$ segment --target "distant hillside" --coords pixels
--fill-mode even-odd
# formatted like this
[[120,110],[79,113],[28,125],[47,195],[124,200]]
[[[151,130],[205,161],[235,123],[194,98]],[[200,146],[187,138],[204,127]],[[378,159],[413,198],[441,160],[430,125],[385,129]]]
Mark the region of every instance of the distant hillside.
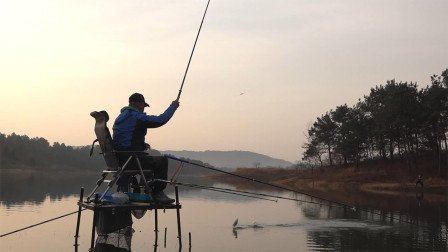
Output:
[[208,163],[216,167],[227,168],[268,167],[280,167],[285,168],[293,166],[294,164],[288,161],[283,160],[274,158],[264,155],[252,152],[246,151],[178,151],[167,150],[165,151],[160,151],[164,154],[169,154],[173,155],[177,157],[182,157],[196,160],[200,160],[205,163]]
[[[100,152],[98,144],[95,146],[94,155],[89,156],[91,146],[68,146],[56,142],[52,146],[45,138],[30,138],[25,135],[21,136],[14,133],[8,136],[4,134],[0,133],[0,171],[5,170],[16,170],[53,171],[64,170],[88,172],[95,172],[103,169],[105,164]],[[189,159],[192,163],[201,164],[218,168],[229,168],[278,167],[285,168],[294,165],[287,161],[279,159],[275,159],[268,156],[246,151],[204,151],[200,152],[194,151],[159,151],[165,154],[169,154],[181,158]],[[189,169],[184,169],[184,174],[195,175],[204,175],[208,173],[206,169],[200,169],[193,165],[185,165]],[[178,167],[178,162],[171,160],[169,170],[174,172]],[[157,150],[152,150],[151,155],[160,155]]]

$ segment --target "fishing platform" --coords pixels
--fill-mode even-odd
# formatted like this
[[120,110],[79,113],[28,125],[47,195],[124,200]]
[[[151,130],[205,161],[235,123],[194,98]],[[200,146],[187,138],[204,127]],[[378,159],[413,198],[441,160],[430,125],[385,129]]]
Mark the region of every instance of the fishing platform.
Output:
[[[132,215],[138,219],[142,218],[147,210],[154,210],[155,214],[155,232],[156,246],[158,235],[158,210],[162,210],[173,209],[177,211],[177,222],[178,236],[180,248],[182,247],[181,236],[180,213],[181,206],[179,200],[178,187],[175,185],[175,198],[174,203],[168,203],[169,201],[161,201],[151,197],[154,183],[170,183],[170,181],[155,178],[153,169],[143,169],[141,163],[140,159],[150,157],[148,153],[140,151],[119,151],[115,150],[110,132],[107,126],[109,116],[106,111],[95,111],[90,114],[95,120],[95,125],[94,129],[97,139],[93,142],[90,155],[92,155],[95,143],[98,142],[101,150],[101,154],[104,158],[106,166],[91,193],[84,200],[84,188],[81,188],[80,197],[78,204],[78,215],[75,239],[75,251],[77,251],[81,213],[84,209],[93,211],[93,216],[90,251],[95,251],[95,230],[99,237],[101,237],[133,226]],[[110,192],[120,178],[125,178],[125,189],[122,184],[117,192]],[[126,161],[121,165],[118,161],[117,155],[125,153]],[[129,181],[130,176],[136,179],[136,175],[140,177],[140,183],[134,184]],[[97,191],[103,183],[107,183],[107,187],[103,192],[99,193]],[[112,178],[106,179],[111,174]],[[138,188],[138,192],[134,189]]]
[[[171,204],[161,204],[150,202],[129,201],[125,203],[120,204],[109,202],[105,200],[100,200],[99,194],[95,194],[94,200],[84,200],[84,188],[81,187],[80,198],[77,204],[79,206],[78,211],[78,215],[76,228],[75,241],[74,245],[77,252],[80,223],[81,215],[82,210],[89,210],[93,211],[92,229],[91,236],[91,242],[89,251],[95,251],[95,233],[102,234],[111,232],[125,227],[132,223],[131,216],[131,211],[134,211],[133,216],[136,211],[144,211],[143,213],[148,210],[154,211],[154,228],[156,245],[157,247],[158,233],[158,210],[163,210],[172,209],[177,211],[177,229],[180,248],[182,247],[181,233],[180,210],[182,207],[179,201],[178,187],[176,185],[175,190],[175,202]],[[116,216],[113,220],[108,219],[115,214]]]

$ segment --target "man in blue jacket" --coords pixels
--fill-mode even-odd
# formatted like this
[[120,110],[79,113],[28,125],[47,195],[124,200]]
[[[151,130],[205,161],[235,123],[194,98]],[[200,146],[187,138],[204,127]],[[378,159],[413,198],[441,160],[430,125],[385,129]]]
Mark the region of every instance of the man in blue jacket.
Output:
[[[178,99],[172,102],[165,112],[158,116],[152,115],[147,115],[144,111],[145,107],[150,107],[142,94],[134,93],[129,98],[129,106],[123,107],[120,114],[116,119],[113,126],[113,138],[114,146],[117,151],[124,151],[123,153],[118,152],[117,156],[121,166],[125,163],[130,154],[126,151],[145,151],[151,147],[145,142],[145,138],[148,128],[157,128],[167,123],[174,114],[179,105]],[[155,178],[160,179],[167,180],[168,161],[166,157],[162,156],[155,156],[143,155],[139,159],[143,169],[148,169],[153,170]],[[163,191],[166,187],[166,183],[160,182],[156,182],[151,193],[151,199],[156,202],[164,204],[174,203],[174,200],[168,197]],[[121,190],[126,190],[129,180],[129,176],[122,176],[117,183]],[[131,165],[137,165],[134,160]]]

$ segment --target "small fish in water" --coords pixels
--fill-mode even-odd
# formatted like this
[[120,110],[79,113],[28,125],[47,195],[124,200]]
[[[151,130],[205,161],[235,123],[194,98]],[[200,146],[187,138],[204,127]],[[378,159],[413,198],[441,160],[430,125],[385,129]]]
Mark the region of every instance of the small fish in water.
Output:
[[234,221],[233,225],[234,229],[238,223],[238,218]]

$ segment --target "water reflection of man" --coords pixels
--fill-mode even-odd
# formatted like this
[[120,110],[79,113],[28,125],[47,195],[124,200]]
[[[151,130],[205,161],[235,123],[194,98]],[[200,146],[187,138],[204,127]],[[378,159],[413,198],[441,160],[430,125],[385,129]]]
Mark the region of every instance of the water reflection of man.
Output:
[[95,252],[126,252],[131,251],[131,244],[133,232],[132,226],[129,226],[122,229],[117,230],[117,231],[106,234],[100,235],[97,238],[95,246]]
[[[144,95],[138,93],[134,93],[129,98],[129,106],[123,107],[120,114],[116,119],[113,126],[113,138],[114,146],[117,151],[125,151],[117,155],[120,165],[123,165],[129,157],[128,151],[144,151],[150,148],[149,144],[145,143],[145,138],[148,128],[156,128],[164,125],[170,120],[179,106],[178,99],[172,102],[170,106],[160,116],[148,115],[144,112],[145,107],[150,107],[145,101]],[[141,164],[143,169],[153,170],[155,179],[167,180],[168,161],[166,157],[162,156],[155,157],[147,155],[139,158]],[[166,204],[173,203],[174,199],[169,198],[163,191],[166,187],[166,183],[162,182],[156,182],[151,193],[151,200],[159,203]],[[129,176],[123,176],[117,183],[119,187],[122,191],[126,191],[129,183]],[[135,159],[133,161],[132,166],[136,165]]]
[[420,207],[424,197],[423,192],[419,193],[416,193],[416,198],[418,202],[419,207]]

